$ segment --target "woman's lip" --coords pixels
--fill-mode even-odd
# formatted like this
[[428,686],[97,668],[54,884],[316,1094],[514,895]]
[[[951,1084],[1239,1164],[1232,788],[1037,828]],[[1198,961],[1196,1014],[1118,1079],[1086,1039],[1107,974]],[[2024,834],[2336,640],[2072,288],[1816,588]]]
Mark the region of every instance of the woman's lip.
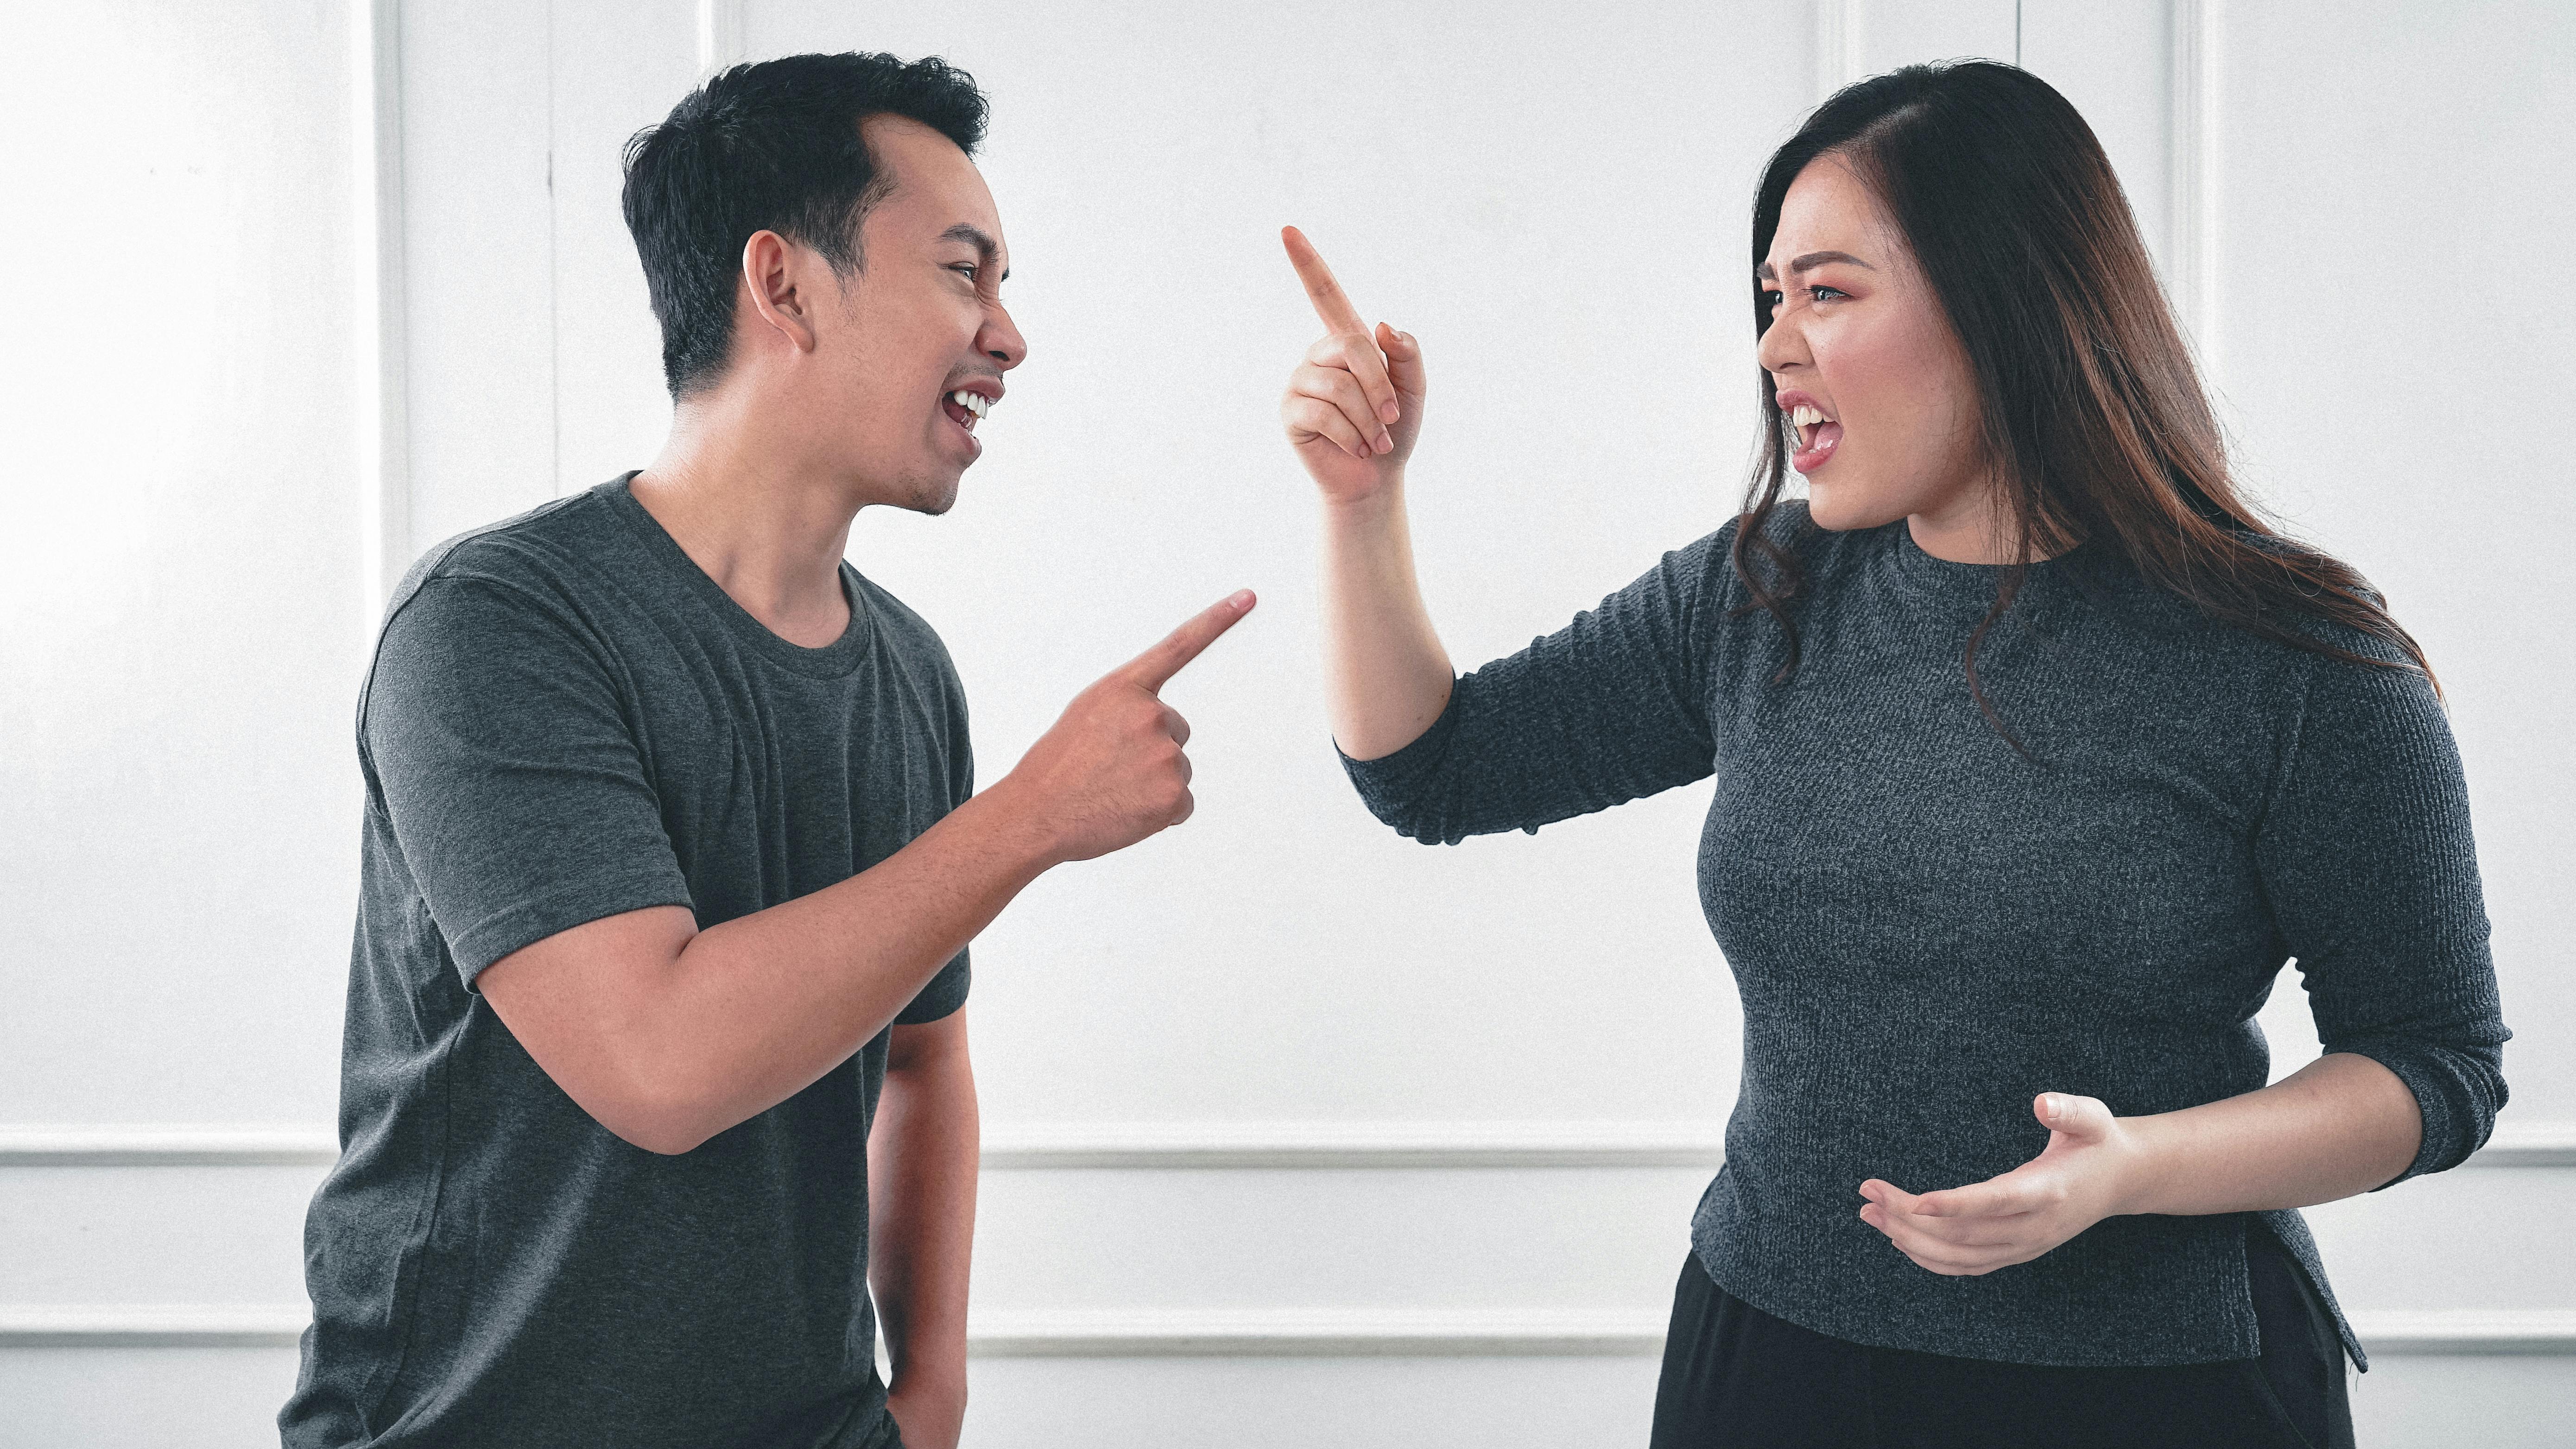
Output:
[[1838,448],[1844,430],[1841,423],[1829,420],[1815,424],[1807,435],[1810,440],[1795,451],[1791,460],[1792,469],[1802,474],[1810,474],[1827,462]]

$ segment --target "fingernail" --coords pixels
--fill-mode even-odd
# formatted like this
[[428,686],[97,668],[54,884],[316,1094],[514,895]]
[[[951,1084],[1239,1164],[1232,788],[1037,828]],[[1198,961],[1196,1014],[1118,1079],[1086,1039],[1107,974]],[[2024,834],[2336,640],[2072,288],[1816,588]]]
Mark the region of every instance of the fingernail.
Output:
[[2044,1097],[2045,1111],[2048,1119],[2053,1122],[2058,1120],[2063,1112],[2062,1099],[2055,1094],[2049,1094]]
[[1401,413],[1399,405],[1392,401],[1388,401],[1380,405],[1379,414],[1383,422],[1391,424],[1399,420]]
[[1391,452],[1392,448],[1391,436],[1382,432],[1375,443],[1376,450],[1381,454]]
[[1238,610],[1248,608],[1252,603],[1255,597],[1252,590],[1242,589],[1229,596],[1227,602]]

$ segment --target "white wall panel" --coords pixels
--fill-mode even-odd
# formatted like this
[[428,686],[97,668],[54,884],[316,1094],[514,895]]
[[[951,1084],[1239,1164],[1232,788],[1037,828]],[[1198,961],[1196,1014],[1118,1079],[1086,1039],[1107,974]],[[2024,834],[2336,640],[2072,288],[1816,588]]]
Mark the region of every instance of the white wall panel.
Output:
[[660,338],[635,250],[620,207],[622,147],[637,130],[659,121],[697,81],[697,5],[690,0],[553,0],[550,11],[556,37],[552,77],[554,343],[558,384],[555,491],[568,494],[649,462],[659,448],[672,414],[660,370]]
[[339,6],[273,0],[218,8],[155,2],[19,8],[10,12],[9,53],[24,59],[0,94],[0,124],[21,141],[0,150],[0,193],[12,198],[0,245],[13,344],[0,354],[0,508],[0,871],[14,908],[0,946],[0,1113],[22,1121],[320,1119],[329,1116],[353,887],[356,793],[347,761],[361,590],[353,428],[347,32]]
[[1009,25],[958,27],[937,14],[759,2],[748,10],[753,53],[854,46],[947,54],[988,86],[995,114],[986,165],[1013,248],[1012,307],[1032,346],[952,515],[862,517],[852,555],[940,626],[967,678],[986,778],[999,774],[1088,680],[1232,586],[1253,585],[1266,604],[1174,686],[1194,725],[1200,811],[1183,831],[1040,883],[979,944],[978,1057],[993,1118],[1592,1118],[1722,1113],[1740,1030],[1690,882],[1704,789],[1528,836],[1425,851],[1369,821],[1340,777],[1314,686],[1311,490],[1278,435],[1276,396],[1317,326],[1278,249],[1278,226],[1295,221],[1323,246],[1362,308],[1419,334],[1431,356],[1433,400],[1414,491],[1426,586],[1462,666],[1517,648],[1724,520],[1740,489],[1753,378],[1741,235],[1757,165],[1807,102],[1807,79],[1744,58],[1808,48],[1804,15],[1677,5],[1626,10],[1608,27],[1567,28],[1551,7],[1249,9],[1211,26],[1197,7],[1065,4],[1018,12]]
[[279,1439],[274,1417],[296,1381],[296,1353],[291,1347],[159,1349],[46,1349],[0,1354],[0,1449],[233,1449],[276,1449]]
[[2014,62],[2020,41],[2022,6],[2008,0],[1845,0],[1846,25],[1856,30],[1860,75],[1875,75],[1906,64],[1947,59],[1980,58]]
[[401,118],[404,164],[410,481],[409,544],[416,554],[463,530],[524,511],[554,495],[557,427],[556,242],[552,201],[554,37],[546,6],[514,3],[455,3],[400,6]]
[[2020,7],[2019,63],[2055,86],[2081,113],[2109,155],[2149,249],[2162,266],[2171,266],[2172,253],[2170,190],[2171,178],[2170,53],[2173,7],[2168,0],[2024,0]]
[[2547,281],[2549,257],[2576,225],[2576,9],[2547,3],[2423,7],[2390,0],[2364,5],[2277,2],[2227,8],[2220,313],[2227,355],[2222,381],[2254,481],[2299,528],[2365,570],[2427,649],[2446,685],[2470,785],[2507,1021],[2518,1035],[2505,1051],[2515,1118],[2576,1118],[2576,905],[2566,824],[2576,813],[2575,603],[2561,584],[2564,541],[2576,524],[2565,459],[2576,447],[2576,304]]
[[[616,204],[619,146],[683,94],[705,49],[941,52],[979,76],[995,103],[984,160],[1014,251],[1010,302],[1033,347],[951,517],[863,517],[852,556],[939,625],[966,676],[988,781],[1091,679],[1205,601],[1248,582],[1266,603],[1172,691],[1196,723],[1201,813],[1181,832],[1042,881],[978,944],[978,1060],[994,1139],[1078,1143],[1048,1160],[1122,1165],[988,1170],[978,1235],[974,1445],[1638,1443],[1661,1316],[1705,1167],[1666,1165],[1364,1169],[1237,1153],[1223,1169],[1140,1168],[1155,1152],[1084,1156],[1079,1139],[1325,1142],[1678,1127],[1713,1135],[1734,1093],[1740,1020],[1691,881],[1705,786],[1546,830],[1426,851],[1367,820],[1334,765],[1317,696],[1308,486],[1275,433],[1276,391],[1315,327],[1274,239],[1293,220],[1321,242],[1362,307],[1423,337],[1435,379],[1415,498],[1427,590],[1462,667],[1517,647],[1729,515],[1752,420],[1744,224],[1755,171],[1836,67],[2013,53],[2069,93],[2105,141],[2160,261],[2218,248],[2215,352],[2256,479],[2313,535],[2368,568],[2443,666],[2470,769],[2514,1044],[2515,1121],[2576,1120],[2565,949],[2567,625],[2544,552],[2569,510],[2518,447],[2563,445],[2573,311],[2517,266],[2569,228],[2571,20],[2554,9],[2169,0],[1630,7],[1577,24],[1553,4],[1206,8],[1068,0],[981,16],[803,0],[461,2],[398,6],[409,540],[416,548],[647,461],[666,417],[655,332]],[[0,182],[103,224],[94,243],[159,292],[36,294],[17,303],[67,353],[1,364],[0,424],[21,446],[0,650],[0,877],[27,882],[32,924],[1,943],[0,1115],[17,1122],[329,1121],[358,804],[347,742],[362,535],[350,426],[347,9],[279,2],[219,11],[167,3],[47,10],[28,38],[62,55],[139,38],[146,102],[99,115],[93,153],[31,148],[0,157]],[[28,1153],[0,1139],[0,1445],[261,1444],[292,1376],[301,1219],[317,1161]],[[2559,1349],[2496,1359],[2385,1354],[2355,1392],[2367,1444],[2547,1445],[2576,1387],[2576,1287],[2544,1228],[2576,1173],[2561,1149],[2314,1212],[2341,1293],[2372,1333]],[[2263,1015],[2283,1073],[2316,1052],[2294,977]],[[2472,465],[2441,393],[2464,386],[2510,422]],[[2215,214],[2188,208],[2202,134],[2217,135]],[[41,275],[50,240],[9,232],[0,260]],[[2174,80],[2211,41],[2226,62],[2208,95]],[[0,106],[59,104],[39,73]],[[98,576],[142,581],[101,608]]]

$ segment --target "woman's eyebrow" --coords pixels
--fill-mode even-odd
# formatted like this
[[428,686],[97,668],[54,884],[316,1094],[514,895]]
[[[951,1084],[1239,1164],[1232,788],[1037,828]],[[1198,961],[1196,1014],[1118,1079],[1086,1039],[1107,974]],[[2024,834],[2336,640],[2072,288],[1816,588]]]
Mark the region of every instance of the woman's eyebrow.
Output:
[[[1876,270],[1870,264],[1846,252],[1827,250],[1803,254],[1791,260],[1788,270],[1793,274],[1802,273],[1830,263],[1843,263],[1869,270]],[[1777,274],[1767,261],[1758,265],[1755,274],[1758,281],[1774,281]]]

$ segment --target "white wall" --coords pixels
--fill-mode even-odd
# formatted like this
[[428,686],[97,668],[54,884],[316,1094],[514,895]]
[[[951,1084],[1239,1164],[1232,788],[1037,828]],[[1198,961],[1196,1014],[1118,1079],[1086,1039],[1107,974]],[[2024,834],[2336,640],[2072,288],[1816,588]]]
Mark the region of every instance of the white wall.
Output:
[[[2539,1444],[2576,1389],[2576,1280],[2541,1224],[2576,1177],[2576,990],[2565,971],[2567,846],[2570,605],[2550,583],[2576,311],[2538,270],[2569,225],[2571,22],[2557,7],[2011,2],[1628,6],[1605,20],[1561,6],[1050,4],[974,13],[773,0],[242,6],[159,2],[13,17],[11,51],[59,57],[0,93],[18,134],[60,138],[0,153],[0,183],[53,225],[0,233],[25,346],[0,361],[9,519],[0,650],[0,869],[23,908],[1,951],[0,1444],[258,1443],[292,1373],[302,1201],[327,1158],[358,807],[347,734],[378,528],[398,555],[643,462],[667,416],[641,280],[615,209],[618,143],[667,109],[711,56],[857,47],[946,54],[985,82],[996,114],[986,165],[1013,247],[1012,305],[1033,349],[951,516],[862,518],[852,556],[940,625],[968,681],[987,778],[1004,770],[1074,691],[1207,599],[1249,583],[1265,604],[1172,692],[1195,723],[1201,811],[1183,831],[1040,883],[979,943],[975,1030],[992,1143],[977,1274],[975,1444],[1505,1444],[1641,1440],[1662,1311],[1735,1078],[1739,1021],[1690,880],[1704,786],[1544,831],[1425,851],[1370,822],[1339,778],[1316,697],[1308,487],[1275,432],[1276,390],[1315,326],[1276,249],[1282,221],[1316,236],[1362,307],[1423,337],[1436,384],[1415,494],[1426,588],[1461,665],[1515,648],[1727,516],[1748,451],[1752,375],[1738,277],[1753,176],[1826,82],[1943,54],[2014,55],[2064,87],[2104,137],[2209,361],[2254,479],[2303,529],[2369,570],[2442,667],[2472,784],[2513,1044],[2508,1144],[2462,1172],[2314,1214],[2344,1296],[2382,1350],[2355,1399],[2373,1444]],[[390,352],[353,343],[365,258],[399,259]],[[394,226],[379,253],[353,219],[378,214],[351,161],[383,120]],[[2266,1016],[2286,1070],[2315,1051],[2293,989]],[[375,110],[350,80],[370,39],[397,83]],[[398,379],[390,430],[361,435],[365,383]],[[89,68],[115,57],[143,72],[103,109]],[[390,439],[389,494],[364,468]]]

